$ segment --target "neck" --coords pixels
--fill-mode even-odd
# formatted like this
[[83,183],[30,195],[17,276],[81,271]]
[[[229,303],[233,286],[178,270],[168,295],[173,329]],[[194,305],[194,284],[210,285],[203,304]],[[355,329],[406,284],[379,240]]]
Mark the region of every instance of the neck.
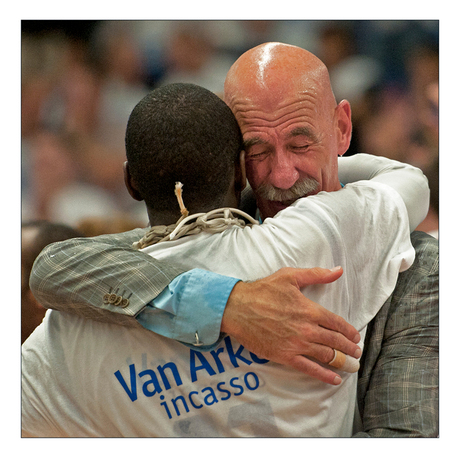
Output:
[[[153,226],[165,225],[166,226],[177,223],[177,222],[181,217],[179,206],[176,207],[173,212],[167,211],[160,212],[147,207],[147,211],[150,225]],[[206,213],[215,209],[222,208],[238,208],[239,204],[239,194],[237,197],[233,191],[232,193],[227,194],[225,198],[221,199],[212,206],[195,208],[194,206],[187,207],[190,215],[198,213]]]
[[149,209],[146,211],[148,212],[149,222],[152,227],[155,226],[163,225],[167,226],[175,223],[179,220],[181,216],[180,211],[172,212],[160,212]]

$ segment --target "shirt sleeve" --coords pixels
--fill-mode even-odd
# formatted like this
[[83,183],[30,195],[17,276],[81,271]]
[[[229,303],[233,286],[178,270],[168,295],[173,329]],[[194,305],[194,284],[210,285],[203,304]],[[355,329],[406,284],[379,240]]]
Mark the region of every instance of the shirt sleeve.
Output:
[[419,168],[383,157],[364,154],[357,154],[352,156],[339,158],[339,178],[341,183],[346,184],[364,180],[368,180],[385,184],[393,188],[401,197],[405,205],[408,214],[410,231],[414,231],[415,229],[425,217],[428,211],[430,192],[427,179]]
[[[132,242],[139,240],[145,231],[136,230],[125,233],[105,235],[91,238],[77,238],[51,244],[46,247],[35,260],[30,277],[30,289],[43,307],[73,313],[86,318],[92,318],[104,321],[109,317],[125,322],[129,325],[130,321],[138,325],[134,317],[151,301],[178,275],[185,271],[163,261],[159,261],[139,251],[132,249]],[[111,295],[120,300],[106,300]]]
[[217,346],[222,338],[220,331],[223,313],[229,296],[234,286],[240,280],[216,274],[200,269],[194,269],[178,276],[165,288],[163,292],[151,302],[147,306],[137,317],[138,322],[145,328],[156,333],[184,343],[197,350],[206,351],[210,350]]

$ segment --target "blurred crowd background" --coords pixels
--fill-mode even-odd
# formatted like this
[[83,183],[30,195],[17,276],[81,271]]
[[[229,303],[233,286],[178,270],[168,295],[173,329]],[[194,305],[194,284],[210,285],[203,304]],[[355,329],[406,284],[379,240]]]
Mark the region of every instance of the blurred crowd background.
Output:
[[345,98],[352,104],[353,138],[349,154],[360,152],[385,156],[413,164],[423,169],[430,180],[433,200],[429,217],[422,228],[435,234],[437,229],[438,111],[438,55],[439,21],[363,21],[22,21],[21,117],[22,147],[22,221],[42,220],[69,225],[85,235],[116,232],[147,225],[144,205],[131,199],[124,188],[122,166],[125,159],[124,134],[129,114],[138,101],[152,88],[172,82],[193,82],[221,94],[226,73],[238,56],[255,45],[269,41],[279,41],[301,46],[313,52],[328,66],[337,100]]

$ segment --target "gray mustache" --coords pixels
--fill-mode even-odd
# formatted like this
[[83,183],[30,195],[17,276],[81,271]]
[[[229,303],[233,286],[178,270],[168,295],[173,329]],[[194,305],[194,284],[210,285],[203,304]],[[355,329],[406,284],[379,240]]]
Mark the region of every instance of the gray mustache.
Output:
[[302,180],[298,180],[290,189],[281,189],[265,183],[260,185],[255,191],[258,196],[264,199],[272,201],[286,201],[295,200],[317,190],[319,186],[319,182],[315,179],[310,177]]

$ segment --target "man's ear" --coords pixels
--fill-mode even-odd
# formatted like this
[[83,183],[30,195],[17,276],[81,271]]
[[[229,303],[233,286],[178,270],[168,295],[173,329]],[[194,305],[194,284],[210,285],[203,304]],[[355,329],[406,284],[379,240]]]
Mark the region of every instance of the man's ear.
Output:
[[336,106],[336,120],[338,132],[338,155],[341,156],[347,151],[350,145],[352,132],[351,107],[347,100],[343,100]]
[[124,174],[124,179],[125,185],[129,193],[133,199],[138,201],[142,201],[144,200],[141,196],[135,185],[135,183],[130,173],[129,168],[128,162],[126,161],[123,166]]
[[243,191],[247,184],[245,165],[245,152],[244,150],[240,152],[239,160],[235,168],[235,190],[237,193],[241,193]]

